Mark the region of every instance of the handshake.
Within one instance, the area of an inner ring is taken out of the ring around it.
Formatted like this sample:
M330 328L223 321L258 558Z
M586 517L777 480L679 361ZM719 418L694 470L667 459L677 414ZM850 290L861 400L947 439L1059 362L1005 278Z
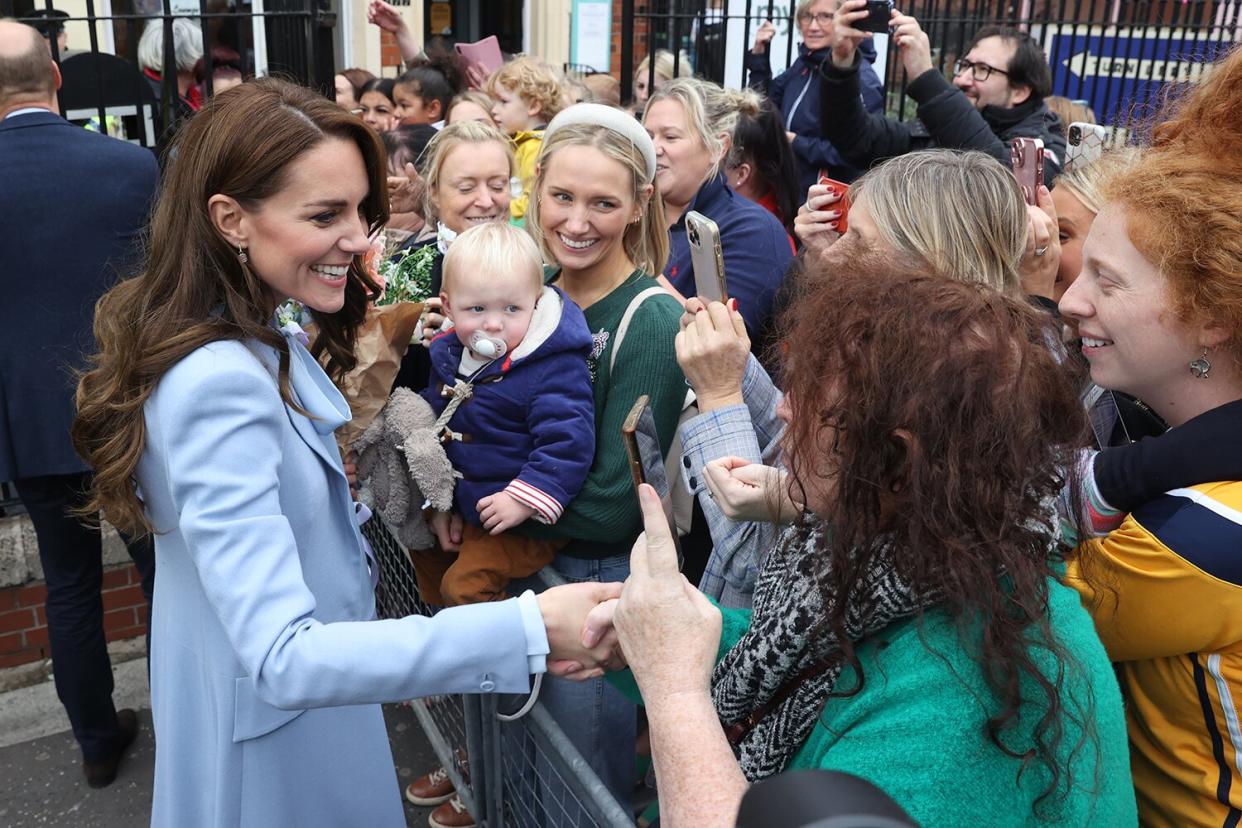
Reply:
M538 596L551 648L547 670L554 675L577 680L591 679L629 665L645 700L662 698L669 693L706 692L721 636L721 612L679 572L675 545L662 507L654 489L645 484L639 490L645 529L636 541L631 556L631 574L625 583L578 583L551 588Z

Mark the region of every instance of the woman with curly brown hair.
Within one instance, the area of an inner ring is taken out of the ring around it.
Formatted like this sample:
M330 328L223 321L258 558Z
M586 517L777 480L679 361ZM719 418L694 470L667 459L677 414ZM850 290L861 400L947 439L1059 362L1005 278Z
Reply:
M780 414L789 426L782 445L804 514L780 539L763 564L752 612L729 610L720 613L679 577L663 518L648 500L646 543L635 544L631 578L615 612L616 629L647 708L654 759L667 825L730 826L746 784L792 768L831 768L867 778L889 793L920 825L1008 825L1133 825L1136 819L1128 768L1121 697L1107 657L1076 592L1059 582L1056 521L1050 506L1084 430L1084 415L1071 382L1047 346L1048 315L991 288L924 274L889 254L851 256L847 270L799 298L787 320L785 342L817 344L789 349L783 368L788 390Z

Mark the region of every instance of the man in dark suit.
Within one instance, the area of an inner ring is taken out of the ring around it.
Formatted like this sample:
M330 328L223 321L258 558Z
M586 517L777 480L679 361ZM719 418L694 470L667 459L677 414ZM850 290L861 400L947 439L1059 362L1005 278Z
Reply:
M33 27L0 19L0 211L5 223L0 245L0 480L12 480L34 524L47 586L46 614L57 690L82 750L86 780L94 788L112 783L121 757L138 730L134 710L116 711L112 701L113 682L103 629L101 535L74 517L72 511L84 504L91 475L71 446L69 430L74 414L74 374L94 348L91 330L94 303L115 279L134 265L140 234L156 188L157 166L153 154L139 147L73 126L58 115L57 91L62 79L42 37ZM150 601L154 565L150 542L130 544L130 553L142 572L144 591Z

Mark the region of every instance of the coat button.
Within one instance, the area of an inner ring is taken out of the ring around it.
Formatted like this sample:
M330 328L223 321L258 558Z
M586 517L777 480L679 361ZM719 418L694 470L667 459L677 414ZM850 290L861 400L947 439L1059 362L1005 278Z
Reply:
M690 469L692 466L692 459L688 456L683 456L683 464L686 469Z
M490 676L485 674L480 684L480 689L482 692L489 693L494 691L496 687L495 681L491 680Z
M694 476L690 476L688 479L688 483L691 489L697 489L699 484L698 479Z

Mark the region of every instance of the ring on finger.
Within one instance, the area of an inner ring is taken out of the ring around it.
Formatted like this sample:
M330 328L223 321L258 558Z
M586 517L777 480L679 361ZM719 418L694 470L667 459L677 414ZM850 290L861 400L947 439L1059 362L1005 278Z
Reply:
M1043 256L1047 252L1048 246L1047 245L1040 247L1036 247L1034 251L1034 255L1038 257Z

